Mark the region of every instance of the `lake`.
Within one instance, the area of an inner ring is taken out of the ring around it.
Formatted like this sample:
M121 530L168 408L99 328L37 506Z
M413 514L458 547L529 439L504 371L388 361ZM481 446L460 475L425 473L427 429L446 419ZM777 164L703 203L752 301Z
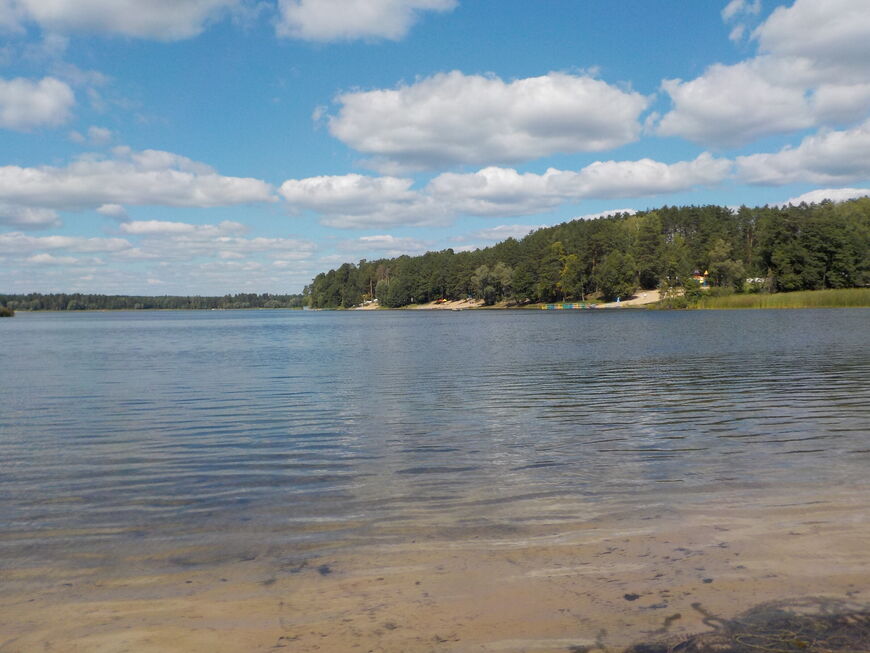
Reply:
M270 311L23 313L0 323L3 357L0 372L0 579L0 652L53 644L63 650L265 650L274 645L297 650L342 650L356 643L377 650L570 650L570 646L625 645L675 613L669 633L695 628L690 602L735 612L753 601L800 593L855 597L868 587L868 471L870 467L870 310L659 312L629 311L396 311L350 312ZM586 617L568 614L582 604Z

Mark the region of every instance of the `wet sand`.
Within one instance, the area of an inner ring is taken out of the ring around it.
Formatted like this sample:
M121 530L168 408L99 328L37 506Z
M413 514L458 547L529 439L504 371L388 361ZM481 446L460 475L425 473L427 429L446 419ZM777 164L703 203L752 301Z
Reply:
M150 564L181 556L196 557L192 551L161 551L162 560L147 560L131 550L128 562L117 569L65 570L45 567L0 571L0 652L9 653L37 651L104 652L372 651L381 652L420 651L564 652L594 649L619 650L635 642L672 638L705 630L705 613L729 618L759 603L818 595L870 604L870 523L867 512L870 487L821 490L811 493L760 493L679 509L634 510L572 522L548 523L497 532L423 524L413 533L394 534L391 542L309 556L293 551L261 551L229 563L195 565L170 573L149 573Z

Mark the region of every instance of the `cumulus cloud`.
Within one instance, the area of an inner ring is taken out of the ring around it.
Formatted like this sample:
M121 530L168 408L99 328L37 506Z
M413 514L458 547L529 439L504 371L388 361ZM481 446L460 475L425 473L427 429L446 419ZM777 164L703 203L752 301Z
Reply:
M396 224L415 225L444 224L445 212L432 201L411 188L413 180L394 177L372 177L355 174L339 176L324 176L284 181L279 191L293 211L310 210L321 214L323 223L329 226L361 228Z
M841 202L863 197L870 197L870 188L857 189L855 188L839 188L835 189L819 189L811 191L789 199L781 203L780 206L797 205L804 203L810 204L815 203L819 203L825 200L829 200L835 202Z
M185 207L212 207L274 200L271 185L257 179L222 176L206 165L169 152L151 150L135 151L123 147L114 149L112 156L86 155L65 167L42 166L30 168L7 166L0 167L0 201L26 206L65 210L94 209L107 204L134 205L159 205Z
M510 168L487 167L474 173L444 173L431 180L424 189L412 189L413 180L391 177L367 177L354 174L336 177L320 177L284 182L280 191L291 210L308 210L319 213L324 224L345 228L370 228L374 226L446 223L459 214L501 217L533 214L549 210L564 203L593 198L641 197L688 190L695 187L714 185L730 174L732 162L704 153L693 160L668 164L651 160L595 162L578 171L564 171L550 168L544 174L522 173Z
M399 40L405 36L423 11L445 12L453 9L457 4L457 0L279 0L278 4L280 16L277 29L279 35L313 41L331 41L365 39L380 39Z
M201 33L207 24L220 16L222 12L242 5L244 0L150 0L146 3L139 0L0 0L0 26L4 20L7 28L20 30L28 22L35 22L46 30L62 33L76 32L103 33L133 37L171 41L193 37Z
M181 222L150 220L148 221L132 221L123 223L119 228L124 234L146 235L150 236L161 235L195 235L203 237L211 237L245 233L249 229L244 225L238 222L224 221L216 225L200 225Z
M687 190L697 186L709 186L720 182L729 175L732 165L728 160L714 158L707 152L690 161L667 164L649 159L633 161L601 161L593 163L576 172L549 169L543 175L521 174L509 169L489 168L470 174L445 173L433 179L429 186L432 195L452 202L460 211L476 215L505 215L517 214L512 207L519 205L531 210L535 207L540 211L570 200L639 197Z
M84 259L67 256L57 256L47 253L41 253L30 256L25 259L25 263L33 265L46 266L46 265L53 266L88 265L97 265L102 264L102 260L95 258L88 258Z
M719 183L730 174L732 163L726 159L718 159L705 152L693 160L667 164L646 158L635 161L614 161L596 162L584 168L578 173L569 173L556 179L557 186L573 197L605 199L650 196L666 193L683 191L700 186L711 186Z
M327 118L330 134L358 151L372 156L371 166L383 172L394 172L456 164L511 163L563 152L599 151L616 147L637 139L641 130L638 118L649 102L648 98L636 92L621 89L589 76L558 73L506 82L494 76L466 75L455 70L392 89L352 92L338 96L339 112Z
M658 127L658 133L663 136L680 136L696 142L721 146L735 146L773 132L798 130L811 126L816 120L803 89L781 85L771 81L759 68L756 62L745 62L731 66L717 64L709 68L702 76L690 81L676 79L664 80L662 89L670 96L675 108L663 117Z
M138 246L123 253L124 257L132 259L179 261L200 257L228 262L260 256L290 260L307 259L315 250L315 244L306 240L290 238L243 237L249 231L246 225L232 221L224 221L217 224L196 224L172 221L146 220L120 223L119 229L124 235L137 238Z
M509 238L522 239L531 232L550 225L499 225L495 227L478 230L457 238L458 242L473 241L488 241L497 242L505 240Z
M36 208L31 207L6 204L0 202L0 224L12 226L19 229L32 230L42 229L59 226L61 222L56 211L50 209Z
M10 232L0 234L0 253L19 255L27 255L33 252L43 250L65 250L69 252L84 253L113 253L126 250L132 247L129 241L119 238L106 238L96 237L92 238L71 236L60 236L56 235L39 237L35 236L29 236L20 232Z
M863 124L850 130L839 131L823 130L817 134L805 138L797 148L787 147L776 153L762 153L738 157L736 161L740 178L749 183L763 185L782 185L797 182L806 182L818 184L843 184L870 178L870 119Z
M388 234L365 236L359 238L341 241L338 245L338 249L345 252L351 252L359 254L366 253L372 253L380 257L391 257L406 254L422 253L428 250L431 244L414 238L406 237L398 237Z
M442 203L449 204L454 212L483 216L496 216L500 217L526 215L543 212L557 206L566 200L566 194L556 188L555 179L562 175L574 174L549 168L544 174L520 173L510 168L488 167L473 173L443 173L432 180L427 187L428 193Z
M149 278L166 284L166 290L180 294L197 293L222 293L232 289L279 290L289 285L301 287L317 271L311 269L312 257L317 249L314 243L303 239L246 237L247 227L227 220L218 224L194 224L179 222L146 220L123 223L118 227L125 237L91 238L67 236L30 236L20 232L0 233L0 256L17 262L7 280L10 288L28 291L40 288L70 290L89 288L98 292L136 292L135 288ZM95 273L97 281L85 278ZM15 272L26 267L26 274ZM127 266L135 262L135 271ZM100 266L91 271L86 266Z
M20 78L8 80L0 78L0 128L19 130L26 130L43 126L54 126L64 123L70 118L71 110L75 103L75 97L71 88L65 83L52 77L47 77L37 81Z
M698 78L686 81L679 79L664 80L662 87L672 100L673 108L660 121L656 130L663 136L680 136L701 144L728 147L742 145L764 135L794 131L817 125L845 125L867 117L870 97L870 13L864 0L796 0L791 7L778 7L752 34L760 50L756 57L733 65L713 64ZM722 14L726 20L741 12L754 11L754 3L736 1L728 4Z
M870 12L865 0L796 0L791 7L782 6L775 9L768 19L754 31L754 37L758 39L760 49L780 57L790 57L811 63L819 75L832 75L843 81L867 81L869 73L867 63L870 59Z
M120 221L125 221L129 219L126 209L120 204L107 203L101 205L96 209L97 213L114 219Z

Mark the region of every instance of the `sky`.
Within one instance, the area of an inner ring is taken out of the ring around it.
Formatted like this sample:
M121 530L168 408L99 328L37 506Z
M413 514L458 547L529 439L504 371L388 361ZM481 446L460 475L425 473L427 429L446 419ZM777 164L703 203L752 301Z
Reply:
M150 295L300 292L316 274L349 262L445 249L470 250L567 220L673 205L775 205L870 195L870 0L707 0L696 2L633 0L28 0L0 0L0 292L77 292Z

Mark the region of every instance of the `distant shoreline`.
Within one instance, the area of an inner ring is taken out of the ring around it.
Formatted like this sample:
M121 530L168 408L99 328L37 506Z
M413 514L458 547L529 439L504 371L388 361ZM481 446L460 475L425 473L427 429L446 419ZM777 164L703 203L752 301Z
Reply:
M667 308L659 305L660 298L658 290L640 291L625 301L613 302L579 301L575 300L545 303L513 304L504 301L488 306L478 299L439 301L392 308L379 306L376 302L352 308L318 308L311 311L402 311L525 310L610 310L637 309L670 310L726 310L759 309L846 308L870 308L870 288L849 288L764 294L736 294L702 297L696 304L683 308ZM142 308L126 308L33 309L15 308L9 318L16 313L89 313L211 311L304 311L305 307L241 307L207 308L189 307L167 308L154 307Z

